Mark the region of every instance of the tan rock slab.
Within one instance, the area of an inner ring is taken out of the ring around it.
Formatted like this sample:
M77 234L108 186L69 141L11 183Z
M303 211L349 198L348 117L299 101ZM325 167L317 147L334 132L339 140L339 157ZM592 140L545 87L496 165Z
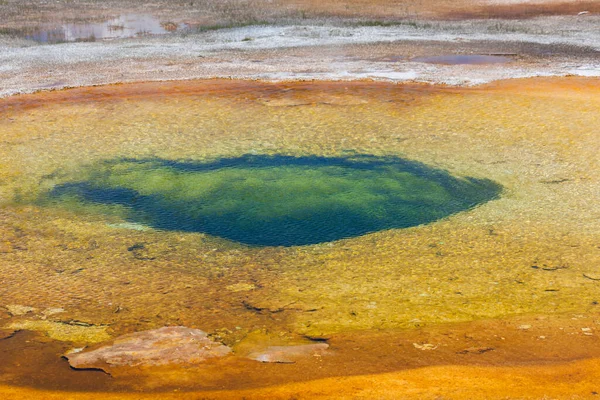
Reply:
M329 345L325 343L317 343L313 344L296 345L286 346L270 346L263 350L250 353L247 358L261 362L272 363L293 363L301 359L316 356L322 356L329 347Z
M174 326L129 334L118 337L112 344L101 347L91 351L84 351L65 355L73 369L100 369L106 371L112 367L135 366L154 366L171 364L190 365L201 363L209 358L222 357L227 355L231 352L230 348L209 338L204 331L180 326Z
M9 313L14 316L19 316L27 314L36 311L36 308L34 308L29 306L14 304L10 304L12 305L7 305L5 306Z

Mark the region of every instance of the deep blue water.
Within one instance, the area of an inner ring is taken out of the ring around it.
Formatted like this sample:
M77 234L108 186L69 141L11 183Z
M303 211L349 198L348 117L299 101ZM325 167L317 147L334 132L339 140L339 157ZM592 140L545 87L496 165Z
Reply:
M501 186L490 180L454 177L445 171L397 157L378 157L366 155L343 157L245 155L237 158L225 158L209 162L176 161L160 159L133 160L129 159L110 160L81 170L81 178L56 186L43 201L58 204L105 205L108 214L117 212L129 221L145 224L158 229L191 232L201 232L253 246L283 246L306 245L353 237L380 230L404 228L431 222L496 198L500 195Z

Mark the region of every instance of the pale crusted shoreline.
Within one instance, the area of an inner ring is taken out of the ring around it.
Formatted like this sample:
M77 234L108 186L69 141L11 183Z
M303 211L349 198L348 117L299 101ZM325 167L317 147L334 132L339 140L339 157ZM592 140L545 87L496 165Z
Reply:
M592 15L574 16L542 17L526 21L490 20L417 22L387 26L287 25L279 26L255 26L214 30L195 34L146 37L86 43L39 44L21 39L5 38L0 41L0 97L43 90L128 82L220 78L278 81L311 80L381 80L395 82L418 82L459 86L472 86L497 80L542 76L600 76L600 39L594 33L600 17ZM413 57L450 54L509 54L511 62L504 64L482 65L437 65L411 61Z

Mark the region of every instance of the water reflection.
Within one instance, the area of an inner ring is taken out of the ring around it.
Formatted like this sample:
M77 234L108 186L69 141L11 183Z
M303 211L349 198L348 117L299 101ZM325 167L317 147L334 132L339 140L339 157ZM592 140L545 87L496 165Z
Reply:
M92 41L106 39L112 39L151 35L161 35L176 31L184 28L186 24L182 24L169 21L161 21L153 16L145 14L125 14L113 19L100 23L72 23L64 24L59 27L49 27L37 30L26 34L26 38L32 40L44 43L52 43L86 41Z
M454 65L468 64L472 65L495 64L503 64L512 61L509 57L490 55L439 55L441 56L418 57L412 59L412 61L417 62L437 64Z

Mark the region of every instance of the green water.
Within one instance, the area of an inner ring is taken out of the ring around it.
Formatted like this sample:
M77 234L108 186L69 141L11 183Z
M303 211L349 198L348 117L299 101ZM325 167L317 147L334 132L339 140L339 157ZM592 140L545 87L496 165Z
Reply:
M395 157L378 157L363 155L348 157L245 156L208 162L180 162L161 159L135 160L110 160L84 169L78 179L57 186L41 200L47 205L53 204L116 215L126 220L165 230L201 232L253 246L289 246L321 243L387 229L408 227L427 223L470 208L499 196L502 187L489 180L454 177L444 171Z

